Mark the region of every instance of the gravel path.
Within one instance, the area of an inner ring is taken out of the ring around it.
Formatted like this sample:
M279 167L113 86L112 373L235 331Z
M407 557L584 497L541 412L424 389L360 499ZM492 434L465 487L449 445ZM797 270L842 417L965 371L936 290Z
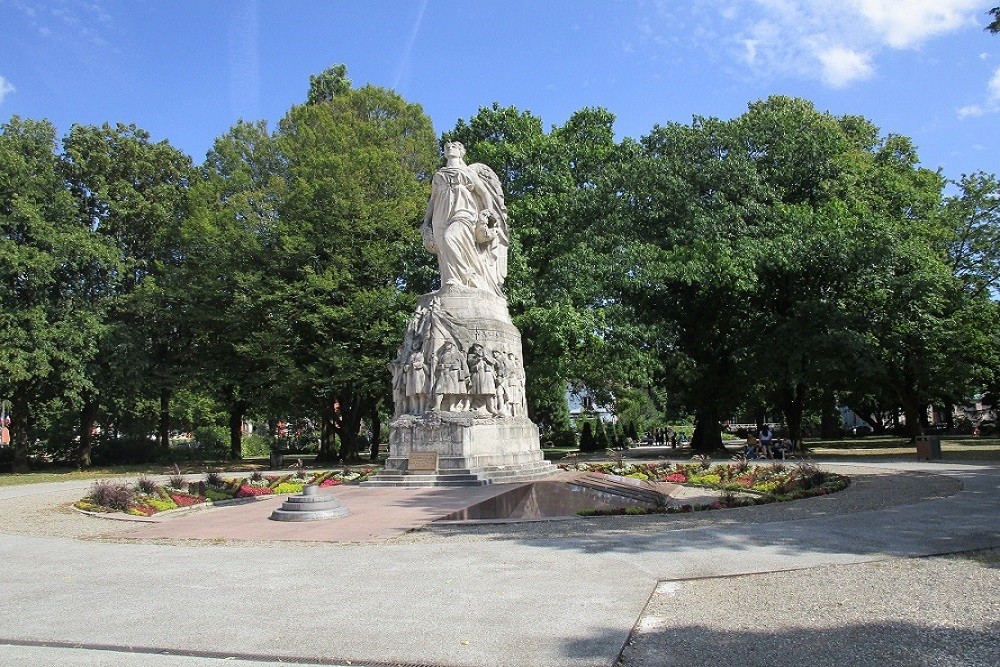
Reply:
M1000 548L949 556L892 560L850 565L815 567L807 570L660 583L636 627L619 663L621 667L692 667L724 665L771 667L778 665L853 665L879 667L997 667L1000 657Z

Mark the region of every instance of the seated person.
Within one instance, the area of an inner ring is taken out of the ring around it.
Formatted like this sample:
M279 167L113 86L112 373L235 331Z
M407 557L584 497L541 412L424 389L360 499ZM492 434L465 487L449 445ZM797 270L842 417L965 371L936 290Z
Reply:
M766 457L771 457L771 443L773 436L773 434L766 423L761 429L759 435L760 447Z
M749 458L753 458L757 456L758 441L756 436L752 433L747 435L747 436L744 454Z
M786 455L791 453L793 448L791 440L787 439L780 439L772 446L774 457L780 456L781 459L785 459Z

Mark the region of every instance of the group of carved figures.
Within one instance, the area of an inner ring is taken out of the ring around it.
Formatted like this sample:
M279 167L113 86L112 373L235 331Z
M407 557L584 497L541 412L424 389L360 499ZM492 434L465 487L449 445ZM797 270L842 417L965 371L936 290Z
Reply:
M481 343L473 343L464 353L450 340L444 341L429 361L421 338L413 338L409 354L401 356L392 366L395 409L397 417L404 414L419 416L431 411L444 412L471 412L479 416L507 417L526 416L523 367L514 353L499 349L487 350Z

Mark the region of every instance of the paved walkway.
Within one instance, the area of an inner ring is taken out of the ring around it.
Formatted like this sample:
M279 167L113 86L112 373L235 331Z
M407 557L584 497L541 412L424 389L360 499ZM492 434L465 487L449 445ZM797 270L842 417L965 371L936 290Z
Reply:
M158 529L80 516L61 506L82 495L86 482L0 488L0 627L0 665L208 665L256 664L580 666L614 665L631 634L634 643L623 653L626 667L667 664L772 664L745 653L745 647L777 642L799 645L804 629L767 633L765 603L779 609L789 605L767 591L792 590L813 600L827 600L840 581L852 581L855 602L878 579L898 580L884 563L933 563L909 558L1000 547L1000 469L996 465L882 464L849 469L856 483L840 494L786 504L689 515L598 518L471 529L444 527L392 536L369 535L368 542L308 542L255 538L195 540L160 537L138 540L123 534ZM958 646L995 645L1000 636L998 569L965 561L953 576L982 580L965 592L977 614L959 617L960 631L945 635ZM903 655L869 664L992 664L957 648L936 662ZM938 624L916 614L889 628L937 640ZM848 620L811 641L853 645ZM899 598L937 590L935 582L920 577L891 593ZM714 594L721 600L711 623L699 622L696 602ZM806 610L799 621L818 628L835 615ZM828 665L829 652L778 653ZM742 630L734 644L731 634L750 614L757 618L753 631ZM849 658L873 654L855 641ZM681 608L669 601L678 590L687 595ZM214 509L183 521L223 516ZM699 655L679 650L693 645L707 647ZM720 598L710 582L727 581ZM874 567L875 578L857 577ZM949 596L946 586L934 598Z

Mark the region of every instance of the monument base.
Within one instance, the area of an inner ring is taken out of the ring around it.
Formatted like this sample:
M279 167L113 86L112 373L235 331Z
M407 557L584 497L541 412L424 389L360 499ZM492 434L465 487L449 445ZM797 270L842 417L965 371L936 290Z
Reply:
M467 412L457 413L432 412L421 416L402 415L392 423L390 433L390 452L383 471L362 484L366 486L473 486L493 483L530 481L545 478L559 470L545 459L539 446L538 428L526 417L480 417Z

